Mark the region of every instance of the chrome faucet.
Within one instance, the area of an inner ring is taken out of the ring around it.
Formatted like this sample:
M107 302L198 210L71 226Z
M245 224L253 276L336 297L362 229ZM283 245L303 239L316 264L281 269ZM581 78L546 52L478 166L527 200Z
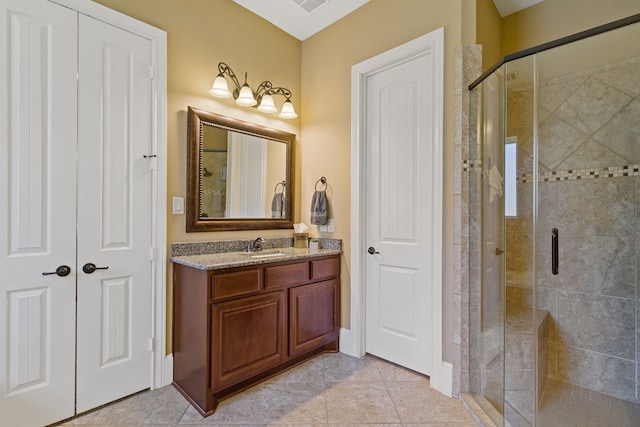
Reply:
M247 252L252 251L262 251L262 244L266 242L262 237L257 237L253 242L249 242L247 245Z

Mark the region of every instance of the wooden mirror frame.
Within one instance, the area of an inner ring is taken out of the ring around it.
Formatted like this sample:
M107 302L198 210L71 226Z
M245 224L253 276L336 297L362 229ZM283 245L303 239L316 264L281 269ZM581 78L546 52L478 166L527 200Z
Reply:
M278 229L293 228L293 210L295 194L294 169L294 152L295 134L274 129L205 111L189 106L187 113L187 126L188 130L187 145L187 181L186 204L186 232ZM220 218L200 217L201 172L202 140L201 129L204 122L215 127L285 143L286 147L286 195L285 206L286 218Z

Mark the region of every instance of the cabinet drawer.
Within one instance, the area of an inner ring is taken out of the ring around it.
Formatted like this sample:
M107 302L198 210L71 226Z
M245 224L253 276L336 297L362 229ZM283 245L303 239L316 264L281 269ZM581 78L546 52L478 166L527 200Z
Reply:
M305 282L309 279L309 262L301 262L303 263L298 263L265 268L265 288L269 289L270 288L293 285Z
M225 298L243 295L256 292L261 289L261 269L253 269L251 270L214 275L211 280L213 299Z
M311 266L311 279L314 280L319 279L339 276L340 268L339 262L339 258L336 257L334 258L312 261L310 262Z

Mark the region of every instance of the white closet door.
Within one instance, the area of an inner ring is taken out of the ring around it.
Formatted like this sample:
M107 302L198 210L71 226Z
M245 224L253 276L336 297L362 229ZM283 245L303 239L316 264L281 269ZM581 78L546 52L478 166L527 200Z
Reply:
M74 412L75 333L76 165L76 13L43 0L0 0L0 179L0 338L0 424L8 426L41 426L72 416ZM72 268L67 276L41 274L55 271L62 264Z
M142 157L152 154L152 46L149 40L80 14L79 32L78 233L77 412L81 412L149 387L151 379L152 293L151 233L152 177L154 159ZM97 267L108 267L89 274L82 271L82 266L91 262Z

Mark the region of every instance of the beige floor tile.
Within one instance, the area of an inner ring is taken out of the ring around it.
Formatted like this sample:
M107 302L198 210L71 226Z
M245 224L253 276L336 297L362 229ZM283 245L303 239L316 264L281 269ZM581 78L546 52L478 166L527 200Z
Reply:
M429 377L408 369L382 359L375 359L376 363L384 381L388 382L397 381L410 381L425 382L429 385Z
M260 424L308 422L306 423L326 423L326 411L324 395L324 384L301 382L297 383L279 383L263 384L250 389L220 403L215 413L204 419L193 407L187 410L180 421L180 425L189 424L205 425L210 424Z
M329 423L399 423L400 420L387 390L385 383L381 382L367 382L345 381L341 383L330 383L325 393L326 399L327 418Z
M125 426L158 424L163 425L176 425L185 411L190 405L177 390L170 386L156 390L143 392L97 410L93 411L69 421L63 425L100 425L105 426L110 425Z
M462 403L455 399L450 399L430 389L427 377L371 356L355 358L338 353L322 355L235 396L222 401L214 414L204 419L172 386L138 394L67 422L68 426L134 427L138 426L153 427L181 427L211 425L233 427L359 427L469 427L475 425L470 417L461 416Z
M394 404L403 423L438 423L436 422L460 423L464 422L468 423L474 421L470 414L464 409L462 402L457 399L450 398L432 389L426 383L418 382L395 382L387 384L390 396Z
M328 382L359 381L382 381L382 377L375 358L366 354L363 358L354 358L338 352L334 357L325 358L325 380Z

